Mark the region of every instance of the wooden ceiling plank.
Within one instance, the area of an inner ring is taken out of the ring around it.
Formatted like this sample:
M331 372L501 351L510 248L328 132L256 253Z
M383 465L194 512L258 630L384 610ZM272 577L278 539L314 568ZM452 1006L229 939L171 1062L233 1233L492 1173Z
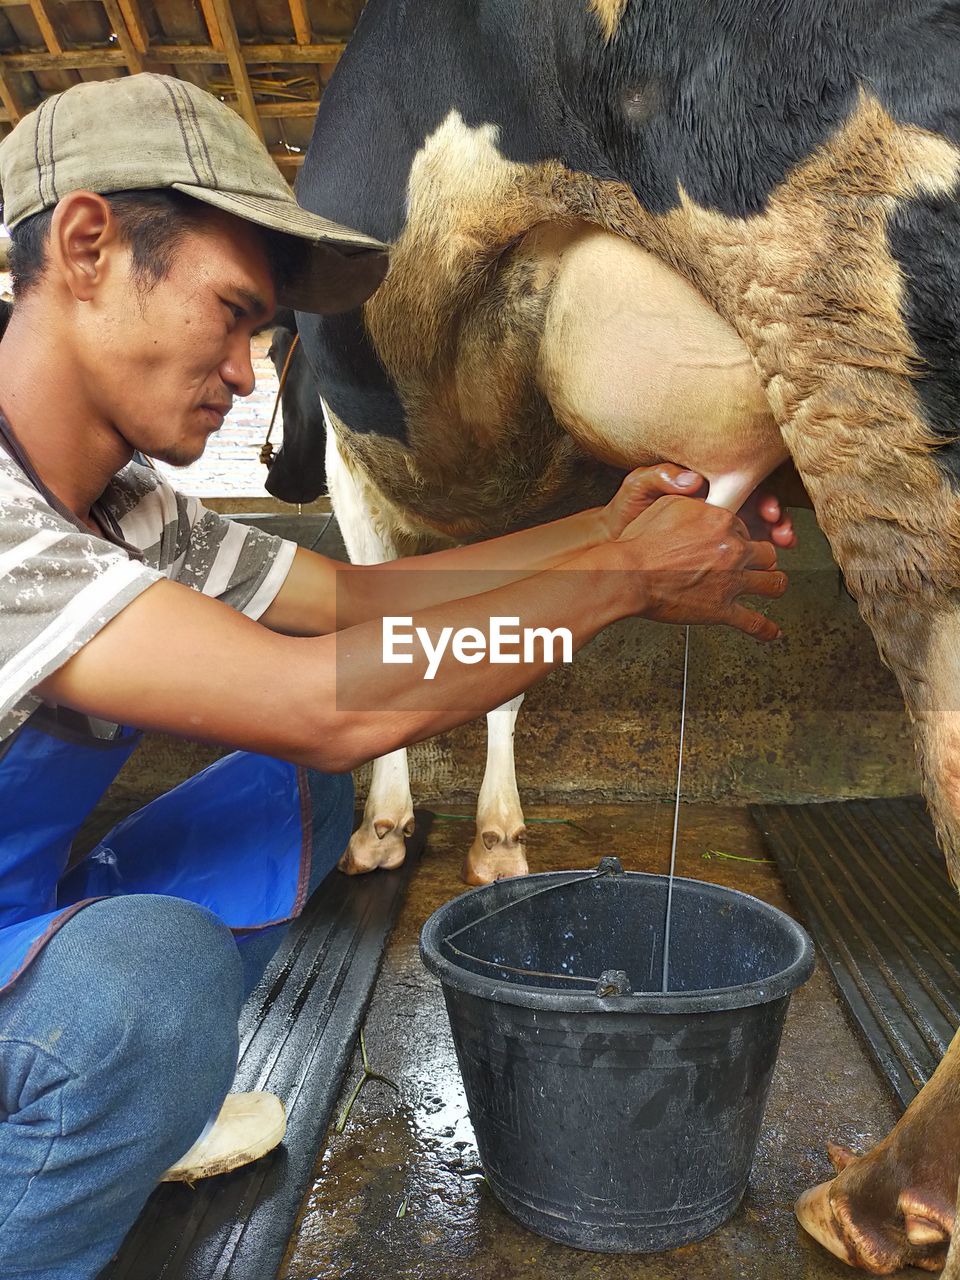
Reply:
M308 45L312 43L312 28L306 0L288 0L296 38L298 45Z
M63 54L63 49L54 26L46 9L44 0L29 0L29 5L48 50L54 54Z
M108 16L113 31L116 35L131 75L143 71L143 60L140 52L136 47L127 26L125 18L121 10L118 0L101 0Z
M140 8L139 0L119 0L119 7L128 31L136 49L141 55L147 53L149 46L149 33L144 22Z
M241 113L248 124L257 134L261 141L265 141L261 122L249 78L247 65L242 52L232 12L229 5L229 0L208 0L219 23L227 62L239 102Z

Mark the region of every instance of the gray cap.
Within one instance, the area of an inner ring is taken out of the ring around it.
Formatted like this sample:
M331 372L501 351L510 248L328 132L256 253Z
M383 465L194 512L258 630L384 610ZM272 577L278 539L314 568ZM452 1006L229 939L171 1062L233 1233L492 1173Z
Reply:
M98 194L171 187L287 239L294 249L292 278L278 290L278 302L298 310L331 313L356 308L372 294L387 273L387 244L302 209L261 141L235 111L204 90L173 77L144 73L102 81L81 83L47 99L19 123L0 145L0 187L5 225L11 230L22 220L52 206L73 190L88 190Z

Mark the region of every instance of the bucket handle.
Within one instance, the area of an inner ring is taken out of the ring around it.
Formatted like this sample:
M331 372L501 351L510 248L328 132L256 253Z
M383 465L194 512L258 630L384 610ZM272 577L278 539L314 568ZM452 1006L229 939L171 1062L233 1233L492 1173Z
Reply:
M452 940L473 927L535 898L569 886L613 875L623 875L625 870L617 857L603 857L596 869L581 876L545 887L478 917L447 936L443 942L457 956L475 963L504 972L562 981L577 982L595 986L597 996L622 995L631 994L631 986L625 971L606 970L598 977L591 977L547 972L495 962L468 953L455 946Z

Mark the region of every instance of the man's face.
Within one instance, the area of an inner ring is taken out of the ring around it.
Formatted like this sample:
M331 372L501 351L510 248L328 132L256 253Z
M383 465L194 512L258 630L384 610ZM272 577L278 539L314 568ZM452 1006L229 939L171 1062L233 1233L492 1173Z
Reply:
M272 276L262 242L254 229L242 220L211 209L198 229L188 231L177 243L168 277L137 287L128 246L117 243L93 309L83 311L84 323L77 335L88 394L94 410L134 449L174 465L187 465L201 456L210 435L220 427L234 397L249 395L255 386L249 347L253 331L271 316L276 306Z

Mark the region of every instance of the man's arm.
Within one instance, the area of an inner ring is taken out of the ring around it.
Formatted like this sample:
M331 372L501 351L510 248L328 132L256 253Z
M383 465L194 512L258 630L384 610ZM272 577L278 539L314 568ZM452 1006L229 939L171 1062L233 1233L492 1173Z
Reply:
M465 666L448 649L432 681L425 680L427 660L414 652L411 665L384 664L381 622L371 620L330 636L303 638L280 635L177 583L159 582L135 599L76 654L37 688L48 699L102 718L274 755L329 771L343 771L377 755L472 719L525 689L555 664L543 652L532 662L509 666L485 660ZM412 622L436 645L444 628L488 630L491 617L517 618L520 628L569 629L575 650L612 621L635 614L679 622L723 622L764 640L778 636L777 624L737 603L741 594L781 595L785 586L771 544L751 542L744 525L729 513L682 499L665 498L632 522L620 539L585 552L555 570L478 595L413 612Z
M409 557L372 566L347 565L299 548L281 591L259 620L266 626L288 635L315 636L347 628L389 613L409 614L434 605L496 589L557 566L618 537L629 524L660 497L670 495L697 496L706 487L702 478L671 463L631 471L609 504L497 538L421 556Z
M390 613L408 614L451 600L492 590L556 566L600 544L607 537L601 518L603 509L592 509L557 521L495 539L438 552L370 565L355 565L334 560L299 547L283 586L260 620L263 625L287 635L316 636L342 630Z

